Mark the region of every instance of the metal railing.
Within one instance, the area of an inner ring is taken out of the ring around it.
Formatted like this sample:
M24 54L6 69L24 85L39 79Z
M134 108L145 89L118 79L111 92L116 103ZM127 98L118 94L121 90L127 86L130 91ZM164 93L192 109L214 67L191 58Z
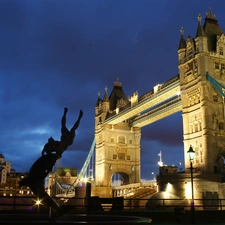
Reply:
M128 211L150 211L154 210L165 211L173 211L175 208L180 207L189 212L191 208L191 200L185 199L148 199L144 198L136 199L128 198L130 199L123 198L122 202L120 196L120 205L118 205L118 210L117 207L113 207L115 211L121 211L121 210ZM32 197L0 196L0 211L5 210L12 210L10 211L21 210L37 211L41 208L44 208L43 205L37 205L35 196ZM112 205L109 200L112 199L112 204L116 198L98 198L101 200L98 200L99 205L96 204L96 201L90 201L86 198L78 198L74 197L72 198L53 198L61 205L65 204L70 204L76 206L77 210L83 211L87 211L88 207L90 208L89 202L94 202L94 207L93 205L92 210L100 211L109 211L112 209ZM225 199L194 199L196 211L203 211L208 210L212 211L225 210Z

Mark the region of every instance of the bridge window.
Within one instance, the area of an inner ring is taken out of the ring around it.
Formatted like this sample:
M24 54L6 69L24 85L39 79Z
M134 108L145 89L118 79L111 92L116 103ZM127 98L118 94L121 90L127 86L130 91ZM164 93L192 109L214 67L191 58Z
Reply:
M223 130L224 128L224 123L223 122L219 122L219 130Z
M127 160L130 160L130 155L127 155Z
M115 138L111 137L110 142L113 143L114 143L114 139Z
M202 124L200 120L199 123L199 130L202 130Z
M118 160L125 160L125 154L123 153L118 153Z
M218 102L218 95L217 94L213 94L213 102Z
M219 63L217 62L215 62L215 69L219 69Z
M117 159L117 155L115 154L113 154L113 160L116 160Z
M221 65L221 69L224 70L225 68L225 64L222 63Z
M126 144L125 143L125 137L121 135L121 136L118 137L118 143Z
M197 132L198 130L198 123L195 123L194 126L194 131Z
M220 47L219 50L219 54L222 55L223 55L223 47Z

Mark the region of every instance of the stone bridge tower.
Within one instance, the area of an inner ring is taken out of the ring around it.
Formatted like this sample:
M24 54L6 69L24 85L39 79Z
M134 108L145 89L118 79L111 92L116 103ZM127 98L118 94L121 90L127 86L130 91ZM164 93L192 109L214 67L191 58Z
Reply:
M103 99L101 99L99 94L97 102L95 108L95 132L96 146L95 169L95 178L96 186L108 187L111 186L112 174L117 173L121 175L123 184L135 183L140 182L140 139L141 133L140 128L136 127L131 127L128 120L116 125L112 125L105 123L105 120L112 115L122 110L126 105L130 103L124 93L122 88L122 84L118 81L115 81L113 89L109 97L107 93L107 89L106 87Z
M178 50L178 54L180 77L181 92L183 112L183 132L185 164L185 168L189 168L190 165L187 152L191 144L196 153L193 165L197 173L206 173L221 173L224 165L222 157L225 157L225 133L224 114L225 110L224 105L224 99L206 78L206 72L207 72L220 83L225 85L225 36L219 25L215 15L211 11L206 14L204 25L201 24L201 16L198 14L198 24L195 38L189 37L185 40L183 27L181 30L181 37Z

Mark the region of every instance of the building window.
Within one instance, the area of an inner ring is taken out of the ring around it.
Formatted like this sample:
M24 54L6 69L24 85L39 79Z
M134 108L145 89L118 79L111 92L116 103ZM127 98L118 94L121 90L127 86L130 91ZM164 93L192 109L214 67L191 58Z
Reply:
M194 126L194 131L197 132L198 130L198 123L195 123Z
M123 153L118 153L118 160L125 160L125 154Z
M125 144L125 137L121 135L118 137L118 143Z
M213 102L218 102L218 95L217 94L213 94Z
M219 130L223 130L224 129L224 125L223 122L219 122Z
M129 144L132 144L132 140L129 140Z
M113 160L116 160L117 159L117 155L115 154L113 154Z
M221 69L224 70L225 68L225 64L223 63L221 63Z
M130 160L130 155L127 155L127 160Z
M215 62L215 69L219 69L219 63L217 62Z
M219 50L219 54L222 55L223 55L223 47L220 47Z
M111 138L110 141L112 143L114 143L114 138Z

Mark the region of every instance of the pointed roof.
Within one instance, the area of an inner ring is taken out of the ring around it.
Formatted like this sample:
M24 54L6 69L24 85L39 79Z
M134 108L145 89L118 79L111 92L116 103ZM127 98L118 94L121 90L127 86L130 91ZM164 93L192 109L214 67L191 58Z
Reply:
M199 37L206 36L205 32L201 23L202 18L200 14L198 14L198 26L196 34L196 37Z
M0 154L0 158L3 158L4 160L4 156L1 152Z
M129 102L122 88L122 83L121 83L117 80L118 81L114 82L114 86L112 91L109 97L110 109L112 111L116 109L117 104L118 100L121 100L122 99L127 105Z
M216 51L217 34L219 36L223 34L223 32L219 25L218 26L218 21L216 19L216 15L212 13L211 9L210 7L210 11L207 13L206 14L205 22L203 26L205 33L208 38L208 50L211 51Z
M98 107L100 102L103 100L100 98L100 92L98 92L98 97L95 107Z
M106 85L105 90L105 92L103 100L103 102L108 102L109 100L109 98L107 92L108 89Z
M180 32L181 32L181 36L179 45L178 50L181 49L186 48L186 42L184 36L184 31L183 27L181 27Z

